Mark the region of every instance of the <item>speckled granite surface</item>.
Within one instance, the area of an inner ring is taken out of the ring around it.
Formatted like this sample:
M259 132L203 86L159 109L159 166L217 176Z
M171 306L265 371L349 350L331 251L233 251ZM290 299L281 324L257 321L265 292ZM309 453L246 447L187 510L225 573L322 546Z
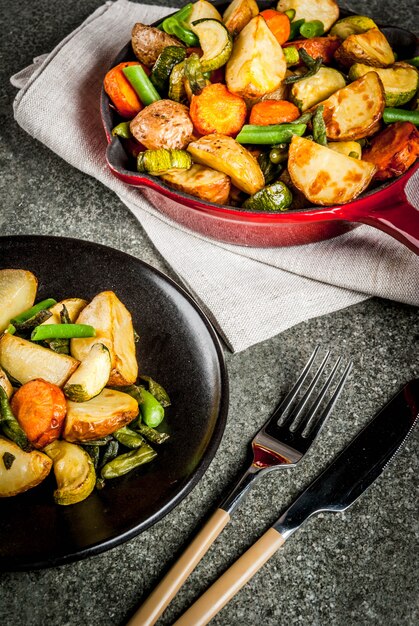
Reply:
M419 320L416 308L376 299L337 313L307 322L235 356L226 352L231 388L231 407L225 435L209 470L194 490L173 512L139 537L104 554L73 564L45 571L0 574L0 619L3 626L50 624L64 626L122 625L136 606L158 580L204 518L213 509L245 457L246 444L291 383L310 350L318 342L355 360L353 379L318 442L299 468L264 477L167 611L161 623L168 625L278 517L279 512L406 380L418 375ZM311 520L256 576L212 622L221 626L251 626L257 622L269 626L315 625L350 626L410 626L419 622L417 570L418 537L417 508L418 436L413 437L394 464L351 510L342 515L321 515ZM127 208L97 182L76 171L26 135L13 122L11 106L15 91L8 83L9 76L31 62L33 57L48 51L102 3L98 0L35 0L31 1L0 2L3 20L0 165L0 234L38 233L80 237L122 249L171 274ZM368 2L368 14L409 28L418 23L418 9L411 0ZM366 12L365 2L345 2L349 8Z

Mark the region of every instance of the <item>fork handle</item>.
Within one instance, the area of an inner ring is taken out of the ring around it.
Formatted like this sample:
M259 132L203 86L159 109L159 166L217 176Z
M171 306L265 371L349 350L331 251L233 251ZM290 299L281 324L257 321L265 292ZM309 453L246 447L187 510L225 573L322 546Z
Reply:
M232 565L172 626L205 626L254 575L285 542L285 538L273 528L271 528Z
M127 626L152 626L157 621L182 585L230 520L230 514L219 507L206 523L178 560L148 597L144 603L128 622Z

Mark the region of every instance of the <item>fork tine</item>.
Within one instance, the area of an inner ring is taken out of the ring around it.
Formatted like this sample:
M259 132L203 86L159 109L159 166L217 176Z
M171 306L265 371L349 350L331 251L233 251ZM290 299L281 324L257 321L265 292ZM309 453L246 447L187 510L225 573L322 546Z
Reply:
M317 410L331 385L334 378L337 370L342 360L342 357L339 357L336 361L329 375L316 399L310 409L301 421L299 425L299 429L303 434L308 432L313 422Z
M300 416L303 412L312 394L319 379L322 374L325 367L330 356L330 350L328 350L325 355L320 365L309 386L301 399L297 405L293 410L287 417L282 425L286 424L290 424L290 429L295 430L298 424L298 420Z
M312 441L316 438L320 431L333 409L342 391L346 381L353 367L353 361L350 361L346 367L336 387L334 392L324 410L322 414L318 418L315 425L307 435L304 435L304 432L307 432L308 422L304 430L303 435L308 441ZM314 417L314 413L309 419L310 421Z
M270 421L272 421L276 418L278 418L287 411L290 406L296 397L301 387L304 382L316 356L321 346L317 345L314 350L309 359L305 365L299 377L294 385L290 391L279 405L271 416Z

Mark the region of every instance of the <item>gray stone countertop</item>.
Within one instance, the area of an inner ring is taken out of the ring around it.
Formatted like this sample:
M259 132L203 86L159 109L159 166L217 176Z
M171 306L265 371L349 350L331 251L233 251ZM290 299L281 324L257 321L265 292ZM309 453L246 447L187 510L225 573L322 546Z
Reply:
M418 356L419 323L417 309L387 300L371 299L353 307L303 323L275 337L236 355L225 350L231 389L230 412L223 440L206 474L188 496L162 520L132 540L98 556L53 569L0 574L0 620L3 626L50 624L55 626L122 625L167 569L215 506L245 459L247 442L294 380L295 375L317 342L355 361L352 379L318 442L298 468L268 475L253 491L166 612L160 624L171 624L227 567L265 531L289 502L407 380L419 375ZM298 626L408 626L419 623L417 571L418 536L417 507L418 437L413 436L392 466L352 508L342 515L322 514L308 521L211 623L225 626ZM13 120L12 103L16 91L9 84L9 76L31 63L32 58L50 50L100 5L102 0L14 0L1 2L2 35L0 234L46 234L79 237L121 249L172 275L129 210L101 184L69 166L21 130ZM367 13L383 22L413 28L418 19L413 0L371 0ZM348 8L367 12L365 1L346 2Z

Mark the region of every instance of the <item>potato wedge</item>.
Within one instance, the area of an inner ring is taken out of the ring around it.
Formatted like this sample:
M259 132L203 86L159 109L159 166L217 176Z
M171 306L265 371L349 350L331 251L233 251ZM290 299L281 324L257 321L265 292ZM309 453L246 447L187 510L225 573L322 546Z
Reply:
M110 351L112 367L108 384L114 386L120 386L132 384L136 381L138 374L138 366L135 347L134 332L131 315L124 305L112 291L106 291L98 294L83 310L77 319L77 323L90 324L96 329L95 337L83 339L72 339L70 348L72 356L81 361L85 359L94 343L103 343Z
M222 22L222 17L218 11L215 6L206 0L199 0L193 3L191 14L188 20L188 27L195 33L193 22L202 19L215 19Z
M253 99L274 91L281 85L287 70L285 58L282 48L269 28L263 17L258 15L247 24L235 40L232 53L227 63L225 76L228 89L246 99Z
M189 109L183 104L167 99L163 99L152 103L139 112L130 124L130 129L134 137L148 149L153 150L162 148L167 149L184 149L190 141L194 139L194 131L193 124L189 115Z
M385 106L390 107L397 107L407 103L412 99L417 91L419 84L419 72L414 66L403 62L399 62L387 68L373 68L369 65L358 63L352 65L349 71L349 76L350 80L355 80L371 71L375 71L381 79L383 85L385 98Z
M94 343L88 354L65 384L63 390L66 397L75 402L84 402L92 398L100 393L107 383L109 379L112 365L110 353L107 347L101 343Z
M85 442L103 437L112 433L132 421L138 414L139 410L137 400L125 393L105 388L101 393L86 402L77 402L67 401L67 414L65 422L63 437L70 442Z
M329 97L338 90L344 88L346 84L344 77L338 70L324 66L319 69L317 73L310 77L301 80L292 85L290 94L290 98L299 108L303 112L316 104Z
M323 117L326 127L327 139L334 141L356 140L374 134L377 130L377 125L382 117L385 104L383 87L377 73L372 71L345 87L337 91L327 99L318 104L324 105Z
M52 465L51 459L45 454L39 451L24 452L21 448L11 441L0 436L0 497L8 497L17 495L26 491L36 486L43 481L50 472Z
M71 322L74 323L79 315L83 309L88 303L86 300L79 298L69 298L63 300L52 306L49 310L53 315L42 323L45 324L56 324L61 323L60 313L64 304L69 315Z
M0 273L0 332L6 329L9 323L10 319L23 312L33 306L35 299L37 290L38 282L34 274L29 271L18 269L2 269Z
M5 333L0 338L0 364L11 377L23 384L37 378L41 378L60 387L63 385L79 365L79 361L72 357L64 354L60 354L19 337Z
M0 385L4 390L5 391L8 398L10 398L13 392L13 388L5 372L0 368Z
M223 14L223 21L230 33L234 36L240 33L243 29L250 21L254 17L259 14L259 9L255 0L232 0Z
M230 193L231 184L229 176L223 173L210 168L195 164L189 170L174 172L160 177L171 187L178 190L217 204L226 204Z
M131 42L134 53L140 62L151 68L165 47L170 46L174 46L185 47L177 38L167 34L163 31L157 28L140 23L136 23L132 30Z
M348 157L335 151L304 138L293 136L289 151L288 170L293 183L313 204L322 205L330 205L346 203L354 199L369 185L376 170L375 166L364 161Z
M395 60L394 54L391 47L383 33L377 28L372 28L366 32L348 36L335 53L335 59L345 67L349 67L355 63L364 63L371 66L378 67L386 67L393 64Z
M45 447L45 453L52 459L54 472L57 484L57 488L54 492L54 499L57 504L64 505L71 505L86 499L94 489L96 481L96 474L92 460L88 453L80 446L61 440L57 440Z
M306 21L319 20L323 23L325 32L329 30L339 17L339 8L337 3L333 0L279 0L277 6L277 10L283 12L290 9L296 10L294 20L305 19Z
M239 144L232 138L227 136L214 133L203 137L196 141L189 144L188 149L192 156L194 161L230 176L232 183L241 190L251 195L262 188L264 185L264 177L259 165L256 160L244 147Z

